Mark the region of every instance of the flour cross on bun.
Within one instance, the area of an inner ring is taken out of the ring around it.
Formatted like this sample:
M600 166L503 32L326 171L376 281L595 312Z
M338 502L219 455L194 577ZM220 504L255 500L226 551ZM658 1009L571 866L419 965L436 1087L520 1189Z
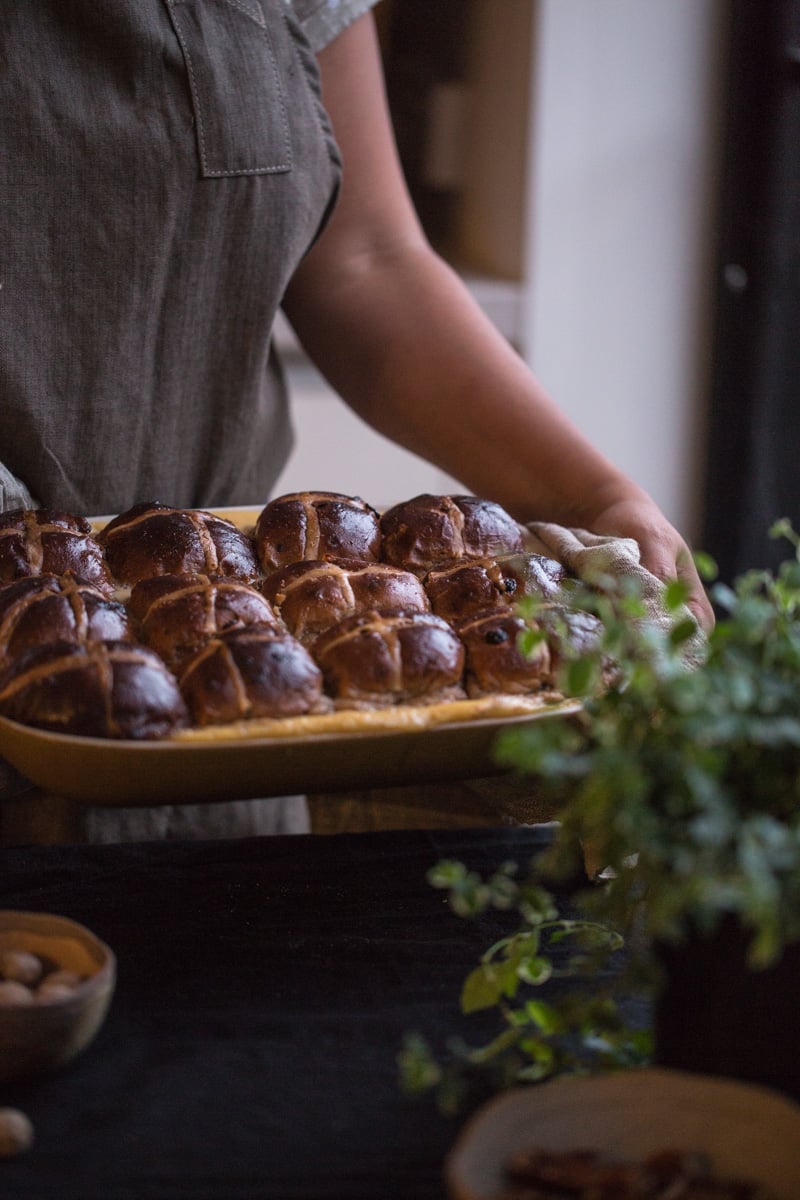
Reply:
M503 555L496 558L464 559L432 569L424 575L423 584L434 612L450 621L461 620L473 613L501 607L513 607L523 597L534 596L542 600L549 600L561 595L566 579L565 569L555 560L533 553Z
M230 630L210 639L185 666L180 676L180 686L194 723L201 726L223 724L243 719L289 717L319 710L325 706L322 694L322 673L306 649L286 629L262 625Z
M371 610L429 611L430 605L421 581L413 574L383 563L363 563L346 560L335 561L309 560L280 568L268 575L261 585L262 591L291 631L305 644L310 644L324 631L347 617Z
M57 576L69 575L80 582L94 585L110 595L114 589L99 541L93 536L91 524L87 518L51 509L18 509L0 514L0 585L22 578L49 574Z
M252 540L230 520L203 510L174 508L157 501L135 505L109 522L96 536L104 549L108 565L115 579L121 584L132 585L142 579L165 574L194 574L219 575L252 581L261 576Z
M503 607L466 617L454 625L466 648L466 692L472 698L494 694L529 694L558 691L561 671L570 660L594 647L603 630L599 619L589 612L573 610L559 603L545 603L537 609L533 617L525 618L511 608ZM522 650L522 636L532 631L540 639L530 648Z
M61 733L110 738L145 739L165 737L188 724L187 712L175 678L156 653L145 647L128 642L97 642L85 645L57 642L32 649L15 661L0 681L0 715L27 725Z
M106 640L129 640L133 637L131 620L124 605L111 599L100 588L79 582L72 577L47 574L24 578L0 588L0 662L17 658L29 649L57 641L73 642L77 644Z
M379 707L402 703L426 703L463 697L462 681L465 652L459 638L447 622L429 612L373 612L346 618L322 634L313 645L312 652L323 672L327 690L340 707Z
M535 693L552 688L553 681L551 651L544 634L531 650L524 653L519 642L523 634L531 626L510 608L504 607L492 611L475 614L458 623L456 627L466 650L466 690L470 699L493 694L524 694Z
M285 494L270 501L259 514L255 528L255 540L258 557L265 574L290 563L309 560L345 559L360 562L374 562L380 558L380 520L377 511L360 498L338 493L315 491Z
M128 604L129 610L136 620L139 637L146 644L158 652L171 669L176 671L211 638L227 630L255 625L279 625L279 620L268 600L254 587L241 580L220 576L188 575L163 575L141 580L132 588Z
M421 575L435 567L467 558L483 558L522 552L524 547L521 526L497 503L469 495L436 495L424 493L390 508L381 516L382 560Z

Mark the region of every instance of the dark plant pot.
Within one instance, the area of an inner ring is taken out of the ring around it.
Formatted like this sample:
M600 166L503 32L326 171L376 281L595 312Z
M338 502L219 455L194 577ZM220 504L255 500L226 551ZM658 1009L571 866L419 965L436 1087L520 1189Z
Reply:
M664 972L663 988L656 999L654 1016L655 1062L661 1066L728 1077L773 1087L800 1101L800 943L788 947L775 965L762 971L748 968L745 961L746 938L736 920L725 921L712 936L695 935L679 945L658 944L655 955Z

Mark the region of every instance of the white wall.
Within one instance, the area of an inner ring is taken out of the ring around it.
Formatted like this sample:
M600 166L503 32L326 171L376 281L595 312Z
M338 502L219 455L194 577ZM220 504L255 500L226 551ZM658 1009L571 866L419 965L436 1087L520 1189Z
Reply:
M518 281L503 280L478 288L481 300L519 345L551 394L598 446L652 493L673 521L692 537L698 520L710 290L714 180L717 159L718 81L723 39L721 15L728 0L512 0L484 0L476 9L483 24L493 15L504 27L491 39L481 25L479 41L493 57L478 74L476 90L488 88L510 68L504 47L511 16L531 40L527 169L518 172L524 192L525 240ZM278 485L279 491L322 487L360 494L380 508L422 490L447 491L454 484L441 472L372 433L338 401L309 367L293 372L298 446ZM465 201L466 217L487 221L487 189ZM505 152L495 182L516 176ZM498 107L478 94L471 100L484 115ZM485 155L492 139L475 135L473 153ZM483 179L492 171L489 163L468 166ZM505 103L497 121L497 142L502 144ZM482 243L482 252L491 253L490 235Z
M465 490L448 476L422 459L398 447L373 431L344 404L311 365L295 362L290 368L296 445L291 458L273 490L273 495L304 490L328 490L361 497L379 510L421 493L445 494Z
M650 491L675 523L693 537L698 523L711 288L711 261L724 0L540 0L532 119L527 266L526 355L549 392L601 449Z

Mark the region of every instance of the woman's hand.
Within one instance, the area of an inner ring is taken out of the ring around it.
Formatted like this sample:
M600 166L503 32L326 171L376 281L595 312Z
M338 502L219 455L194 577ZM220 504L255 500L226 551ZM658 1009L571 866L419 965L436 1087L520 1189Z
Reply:
M629 495L613 500L603 507L588 512L582 526L597 534L633 538L639 545L642 565L665 583L677 579L682 581L688 589L687 605L703 630L709 632L715 624L714 612L696 568L688 545L647 494L636 489Z

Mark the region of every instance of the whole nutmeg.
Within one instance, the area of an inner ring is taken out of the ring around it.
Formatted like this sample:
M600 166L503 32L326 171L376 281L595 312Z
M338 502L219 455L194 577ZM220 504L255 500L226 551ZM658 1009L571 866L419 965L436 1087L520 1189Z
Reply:
M29 1118L20 1110L9 1107L2 1107L0 1111L0 1157L12 1157L27 1150L32 1146L34 1138L33 1126Z
M70 999L74 994L75 988L66 984L52 983L47 981L37 989L34 995L34 1002L37 1004L50 1004Z
M85 977L73 971L65 969L57 969L46 975L34 992L34 999L37 1003L50 1002L70 998L78 987L83 981Z
M44 972L43 962L35 954L22 950L9 949L0 954L0 979L7 981L15 981L32 987L38 983Z
M27 1005L33 1004L33 993L26 985L15 980L2 980L0 984L0 1008Z

